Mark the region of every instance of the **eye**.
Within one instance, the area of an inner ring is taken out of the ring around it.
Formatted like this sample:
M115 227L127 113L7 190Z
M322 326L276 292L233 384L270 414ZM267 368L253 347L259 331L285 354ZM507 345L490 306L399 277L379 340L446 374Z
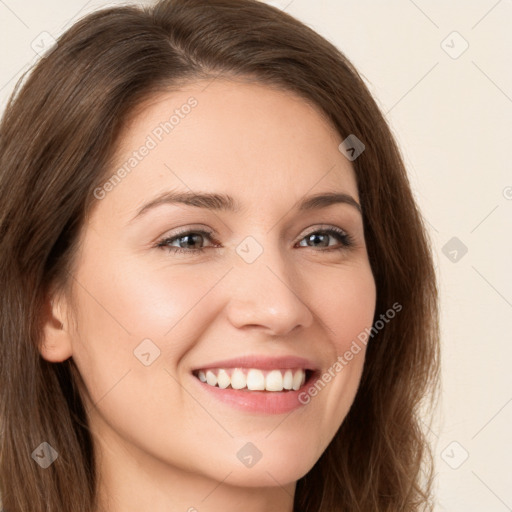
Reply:
M336 227L331 227L314 231L304 237L301 241L306 240L306 243L312 242L313 244L319 241L319 245L305 245L308 247L329 247L331 248L326 250L343 250L353 245L354 241L352 237L348 233L341 229ZM329 237L337 239L342 244L332 246L329 243Z
M194 231L190 230L188 231L184 231L173 236L162 239L157 243L157 247L166 248L175 253L197 253L202 252L206 249L203 247L194 247L194 245L206 239L212 240L212 233L204 230L196 230ZM185 247L170 245L176 242Z
M155 247L164 248L175 254L181 253L196 254L204 252L207 247L202 246L205 240L214 241L212 237L213 232L202 230L185 230L170 237L166 237L157 242ZM354 242L352 237L342 229L335 227L331 227L314 231L304 237L301 241L306 241L306 245L299 244L300 247L318 247L324 251L343 250L353 245ZM329 237L338 240L339 244L329 244ZM213 247L218 246L216 242ZM196 245L202 245L197 248Z

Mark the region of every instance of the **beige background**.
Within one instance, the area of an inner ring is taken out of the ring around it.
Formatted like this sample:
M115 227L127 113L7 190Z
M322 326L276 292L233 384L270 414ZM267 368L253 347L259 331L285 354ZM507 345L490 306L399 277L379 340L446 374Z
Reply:
M512 252L512 171L510 158L512 115L512 2L508 0L451 1L395 0L384 2L329 0L279 0L271 3L298 17L339 47L359 69L385 114L403 150L415 194L430 228L441 286L443 353L443 395L438 417L429 435L435 447L437 466L437 510L453 512L499 512L512 510L512 441L512 379L509 367L512 359L512 274L509 269ZM45 31L57 38L74 20L99 7L122 3L79 0L0 0L0 101L2 109L19 76L39 58L33 49Z

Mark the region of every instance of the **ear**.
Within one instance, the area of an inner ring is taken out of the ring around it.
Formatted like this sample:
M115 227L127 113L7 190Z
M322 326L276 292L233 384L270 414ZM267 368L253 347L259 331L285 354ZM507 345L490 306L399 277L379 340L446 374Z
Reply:
M70 324L68 312L69 308L67 301L63 294L54 294L53 296L49 296L44 305L42 315L42 320L41 339L39 349L41 356L46 360L50 362L61 362L72 356L72 348Z

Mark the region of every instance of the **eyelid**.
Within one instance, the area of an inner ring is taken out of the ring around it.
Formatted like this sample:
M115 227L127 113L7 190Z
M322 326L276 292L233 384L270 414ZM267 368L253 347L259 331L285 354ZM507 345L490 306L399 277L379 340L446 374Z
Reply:
M355 237L350 234L346 229L334 225L324 224L317 226L309 226L313 229L308 229L308 231L300 236L298 242L299 243L306 237L311 235L315 233L326 233L332 237L338 237L342 238L342 245L345 249L356 245L356 241ZM330 249L335 249L335 246ZM327 248L323 250L330 250Z
M304 229L302 233L299 237L299 240L310 234L315 233L318 231L325 231L331 229L339 230L344 233L348 235L348 231L336 225L330 224L320 223L322 224L314 224Z
M206 238L213 239L215 233L212 229L202 227L200 228L195 228L191 226L186 226L185 228L180 228L176 231L162 236L157 239L155 243L157 247L170 240L174 240L189 234L197 234L206 235Z
M178 253L182 252L191 254L200 253L209 248L214 248L219 246L219 242L214 239L214 235L215 231L208 228L195 228L192 226L186 226L173 233L159 238L154 246L157 248L166 248L171 252ZM346 230L337 226L329 224L311 225L302 233L294 244L294 247L305 239L306 237L316 233L323 233L333 238L337 238L339 243L337 245L324 247L319 249L311 248L320 252L325 252L346 250L356 245L356 239ZM191 234L199 234L212 242L211 246L196 248L183 248L170 246L169 242L174 242L180 238Z

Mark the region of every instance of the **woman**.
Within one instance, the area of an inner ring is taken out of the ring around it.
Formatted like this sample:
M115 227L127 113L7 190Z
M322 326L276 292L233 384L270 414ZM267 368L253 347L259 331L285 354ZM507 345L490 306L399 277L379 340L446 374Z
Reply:
M431 461L418 410L435 388L438 369L437 292L428 238L392 134L362 80L346 58L326 40L284 12L253 0L166 0L150 8L115 7L89 15L66 32L12 98L1 124L0 154L2 319L0 488L5 511L228 511L242 506L249 511L397 511L431 509Z

